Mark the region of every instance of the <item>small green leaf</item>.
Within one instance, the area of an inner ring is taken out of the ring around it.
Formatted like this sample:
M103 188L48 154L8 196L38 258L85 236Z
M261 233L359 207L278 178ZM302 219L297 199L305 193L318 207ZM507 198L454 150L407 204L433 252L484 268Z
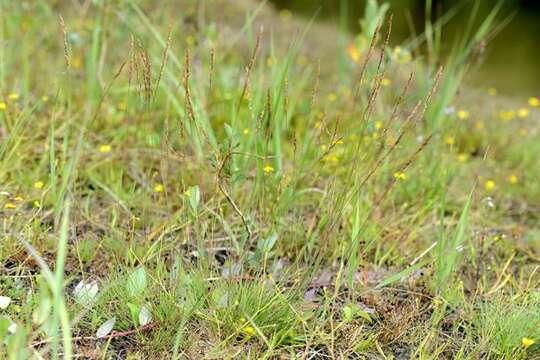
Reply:
M195 186L190 188L189 193L190 194L189 199L189 203L191 208L193 212L197 213L197 210L199 206L200 200L200 190L198 186Z
M137 305L133 303L128 302L127 305L129 309L132 320L135 326L137 326L139 325L139 321L138 316L139 318L140 307Z
M147 286L146 273L144 268L140 267L131 274L128 279L126 287L131 297L135 297L139 296L143 294Z

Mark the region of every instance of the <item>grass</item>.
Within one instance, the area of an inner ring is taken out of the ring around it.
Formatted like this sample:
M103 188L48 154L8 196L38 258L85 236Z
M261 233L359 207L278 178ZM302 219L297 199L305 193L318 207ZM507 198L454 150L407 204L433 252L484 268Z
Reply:
M266 4L222 2L167 2L160 6L132 0L119 2L97 1L87 5L0 1L0 297L0 353L7 358L371 358L535 358L539 353L539 233L540 179L539 102L536 98L508 98L463 85L475 49L496 27L500 7L479 22L475 19L447 57L441 53L443 23L428 24L429 31L413 41L414 48L389 46L390 22L384 8L371 1L372 17L361 22L375 37L350 37L331 29L324 39L313 35L328 32L328 26L278 15ZM449 59L441 69L434 59ZM419 55L425 42L430 56Z

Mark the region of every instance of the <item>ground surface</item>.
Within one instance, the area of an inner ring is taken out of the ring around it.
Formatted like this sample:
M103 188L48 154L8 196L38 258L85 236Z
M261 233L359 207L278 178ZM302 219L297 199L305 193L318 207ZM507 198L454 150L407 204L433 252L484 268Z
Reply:
M312 24L250 1L164 2L161 7L147 1L69 3L39 1L0 3L0 275L0 353L23 357L142 358L395 358L517 359L538 357L540 338L540 185L540 101L536 98L508 99L497 96L494 89L467 89L459 85L465 62L448 63L440 76L427 58L390 48L382 52L387 25L382 28L372 51L368 41L342 34L328 25ZM478 39L472 38L473 47L461 49L471 55Z

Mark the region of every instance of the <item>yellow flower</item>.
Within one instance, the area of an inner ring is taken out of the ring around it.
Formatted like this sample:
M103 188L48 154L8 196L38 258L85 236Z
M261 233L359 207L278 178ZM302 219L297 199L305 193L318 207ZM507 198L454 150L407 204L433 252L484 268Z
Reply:
M16 201L24 201L24 198L21 196L17 196L13 199Z
M384 86L389 86L391 84L391 80L387 78L383 78L381 81L381 85Z
M495 189L496 185L496 183L492 180L487 180L484 185L486 190L491 191Z
M292 15L291 11L287 9L284 9L279 12L279 15L282 21L289 21L291 19Z
M383 123L380 121L376 121L374 125L375 129L379 129L378 130L382 128L383 127Z
M401 64L405 64L411 61L412 60L412 56L409 50L404 49L399 46L398 46L394 48L392 55L392 57L397 63Z
M497 89L493 87L491 87L487 89L487 93L491 96L496 96L498 92L497 93Z
M5 102L0 102L0 110L6 110L7 108L7 106Z
M461 120L465 120L469 118L470 117L470 113L466 110L459 110L457 113L457 117Z
M111 152L112 148L111 145L107 144L104 144L99 146L99 152L103 153L107 153Z
M153 189L155 193L162 193L164 190L164 185L162 184L156 184Z
M42 102L47 102L49 99L50 98L46 95L45 95L41 97Z
M508 177L508 182L511 184L517 184L518 182L518 177L515 175L513 174Z
M251 326L245 326L242 330L245 335L250 336L250 337L255 335L256 334L256 330Z
M499 115L500 119L503 121L509 121L514 119L515 117L515 112L511 110L509 111L501 111Z
M33 186L36 189L42 189L44 186L44 182L42 181L36 181Z
M348 46L347 51L350 57L354 62L358 62L360 59L360 52L358 48L352 43Z
M334 143L337 145L343 145L344 144L343 140L338 140Z
M11 100L13 100L14 101L19 99L19 95L16 93L11 93L8 95L8 99Z
M335 164L339 162L339 158L337 156L333 155L328 155L323 158L323 160L326 162L330 162Z
M475 127L477 130L481 130L485 128L485 125L483 121L477 121L475 125Z
M16 207L16 205L12 203L6 203L4 207L6 209L15 209Z
M394 178L397 180L406 180L407 176L404 172L395 172L394 174Z
M337 99L337 97L335 93L329 93L327 97L328 101L333 102L335 102Z
M468 160L469 156L469 154L465 153L461 153L459 154L458 155L458 161L462 162L466 162Z
M525 118L529 115L530 111L528 108L522 108L518 110L518 116L521 118Z
M195 42L195 38L193 36L189 35L185 38L186 45L187 44L189 46L193 46Z
M269 173L270 173L274 172L274 168L270 165L266 165L263 169L264 172L268 174Z
M446 144L451 145L453 145L455 142L455 138L452 136L447 136L445 139Z
M522 339L522 343L525 348L527 348L531 346L535 343L535 340L525 337L523 338Z
M243 134L245 135L248 135L250 131L248 128L246 128L243 130Z
M41 205L39 201L37 200L36 199L33 203L34 207L39 208L41 207Z
M532 97L528 99L528 104L533 107L539 107L540 105L540 99L536 97Z

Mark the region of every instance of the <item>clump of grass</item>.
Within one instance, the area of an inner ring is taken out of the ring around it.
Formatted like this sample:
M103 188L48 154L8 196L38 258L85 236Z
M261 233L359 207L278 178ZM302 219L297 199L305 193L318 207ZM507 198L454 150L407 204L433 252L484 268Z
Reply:
M3 3L3 69L7 66L25 75L20 78L2 71L0 75L0 269L4 272L0 284L0 353L72 358L91 351L91 356L180 357L285 357L434 356L524 356L537 350L538 333L525 321L538 304L535 293L534 238L537 162L538 135L532 120L539 103L533 99L481 114L473 103L456 103L455 96L475 45L490 33L498 6L475 32L472 24L445 66L422 71L423 61L413 58L413 47L390 47L391 17L386 18L386 7L370 0L368 9L375 17L363 20L364 33L352 40L342 33L335 66L305 56L312 53L310 31L321 31L318 24L297 22L302 31L279 33L288 25L263 4L248 6L246 21L234 29L234 36L206 19L228 19L229 7L242 16L235 3L181 2L187 11L181 20L168 17L181 5L165 2L161 8L132 1L121 3L98 2L87 7L61 5L62 17L45 0L29 4ZM434 59L440 59L440 26L435 24L424 36ZM23 38L19 30L24 10L36 15L28 19L29 35ZM40 33L58 42L37 47ZM271 31L258 22L280 21ZM518 142L506 135L514 128L521 136ZM325 75L336 70L345 75L336 80ZM463 340L446 343L447 336ZM510 310L515 316L499 316Z

